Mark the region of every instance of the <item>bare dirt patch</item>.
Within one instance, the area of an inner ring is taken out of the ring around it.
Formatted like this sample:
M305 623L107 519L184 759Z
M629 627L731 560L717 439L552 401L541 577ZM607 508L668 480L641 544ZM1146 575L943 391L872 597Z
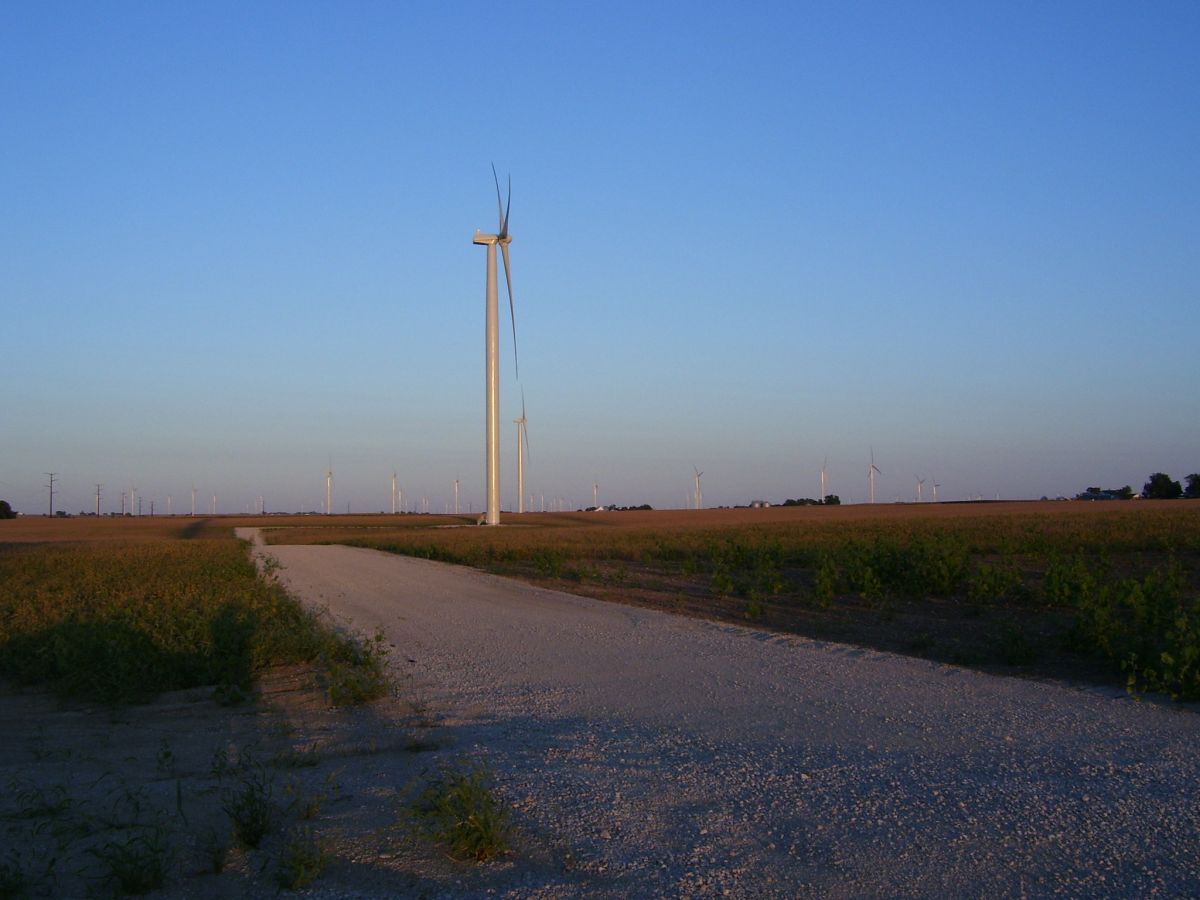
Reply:
M321 847L325 855L323 870L311 889L323 896L354 894L414 896L478 889L537 856L527 853L482 867L456 863L415 833L403 813L413 789L456 755L455 722L436 719L429 709L396 697L352 709L331 709L308 667L275 669L260 680L256 702L221 707L204 688L165 694L153 703L117 709L90 704L62 704L47 693L0 686L0 859L7 895L74 897L138 892L162 879L150 895L208 898L273 895L296 847ZM235 820L261 799L266 832L256 847L245 846L235 835Z

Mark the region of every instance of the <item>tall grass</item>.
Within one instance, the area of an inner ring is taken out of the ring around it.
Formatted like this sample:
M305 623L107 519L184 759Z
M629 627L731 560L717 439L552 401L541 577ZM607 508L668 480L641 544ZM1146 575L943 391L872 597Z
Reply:
M323 659L350 663L362 655L355 643L322 627L316 616L275 586L260 579L241 542L228 536L190 540L152 539L132 543L0 544L0 673L24 684L49 684L63 694L115 703L145 700L162 691L206 685L221 686L223 697L236 696L248 689L255 674L273 664Z

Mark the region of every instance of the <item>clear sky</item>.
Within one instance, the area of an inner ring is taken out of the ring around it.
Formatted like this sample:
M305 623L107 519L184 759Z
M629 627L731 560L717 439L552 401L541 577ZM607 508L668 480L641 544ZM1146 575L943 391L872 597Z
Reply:
M9 3L0 22L0 495L27 513L46 509L45 472L58 472L56 508L91 510L97 481L108 512L134 484L145 505L187 507L192 485L221 511L319 509L332 462L335 512L388 510L393 469L407 501L443 511L461 478L463 509L483 503L485 253L471 235L497 227L491 164L512 177L511 249L521 375L530 425L529 491L586 506L599 482L601 503L684 506L699 466L706 506L817 495L826 457L829 491L863 502L871 450L880 469L877 500L913 499L917 475L940 484L940 499L1053 496L1200 471L1200 51L1200 5L1194 2L832 3ZM514 505L516 385L505 308L502 380L504 505Z

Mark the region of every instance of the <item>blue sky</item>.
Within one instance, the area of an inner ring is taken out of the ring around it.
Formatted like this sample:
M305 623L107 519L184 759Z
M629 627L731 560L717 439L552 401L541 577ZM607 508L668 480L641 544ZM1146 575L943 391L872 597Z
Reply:
M108 511L133 484L146 505L218 496L219 510L319 508L332 460L336 511L389 509L392 470L412 502L442 512L461 478L463 508L483 502L483 252L470 238L496 226L490 164L512 176L512 254L521 380L529 415L529 490L574 506L602 502L683 506L699 466L707 505L816 495L825 457L829 488L850 502L866 499L869 452L875 451L878 500L912 499L918 475L941 484L940 498L1053 496L1200 470L1200 416L1194 343L1200 314L1200 7L1192 2L828 4L279 4L152 3L10 5L0 31L0 296L7 373L0 383L0 494L25 512L46 508L45 472L59 472L59 509L91 509L97 481ZM514 504L516 388L506 321L502 378L504 504Z

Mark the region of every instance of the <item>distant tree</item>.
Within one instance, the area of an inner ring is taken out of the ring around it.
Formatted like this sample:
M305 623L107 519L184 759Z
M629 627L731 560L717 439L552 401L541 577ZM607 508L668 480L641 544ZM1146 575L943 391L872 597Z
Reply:
M11 519L16 517L16 513L12 508L8 501L4 500L0 500L0 519Z
M1129 500L1133 499L1134 493L1132 488L1129 484L1119 489L1111 492L1120 499L1125 500Z
M841 505L840 497L835 494L830 494L825 496L823 503L825 505Z
M1183 490L1179 482L1171 480L1169 475L1159 472L1151 475L1148 482L1144 486L1142 496L1148 499L1174 499L1182 496Z
M1191 499L1200 499L1200 473L1194 473L1186 476L1187 486L1184 493L1185 497Z

